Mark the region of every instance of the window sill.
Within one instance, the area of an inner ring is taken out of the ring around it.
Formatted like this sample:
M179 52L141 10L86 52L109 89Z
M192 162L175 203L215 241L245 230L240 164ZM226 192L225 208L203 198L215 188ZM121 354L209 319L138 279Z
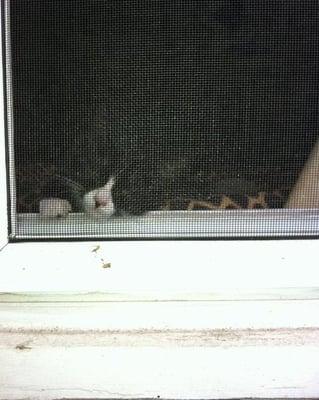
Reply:
M5 292L0 297L0 400L34 398L43 400L85 398L105 399L126 398L142 398L209 399L254 397L309 398L319 396L318 375L319 339L319 305L318 240L220 241L122 241L10 243L0 252L0 291Z
M41 302L34 299L30 302L12 302L0 301L1 328L0 333L0 400L35 398L43 400L85 398L103 399L144 398L205 399L266 397L271 398L314 398L319 396L318 374L319 342L319 320L313 317L318 315L319 300L253 301L115 302L100 301L94 302L46 301L44 294Z

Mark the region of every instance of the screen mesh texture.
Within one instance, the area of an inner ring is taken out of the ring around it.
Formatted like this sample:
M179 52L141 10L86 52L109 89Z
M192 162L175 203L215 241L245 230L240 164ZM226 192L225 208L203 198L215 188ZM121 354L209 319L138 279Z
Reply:
M234 2L227 0L21 0L9 2L12 82L13 108L14 168L9 172L15 175L16 188L12 188L12 200L16 205L17 236L32 237L149 237L180 237L186 232L191 237L247 236L251 235L257 225L259 234L304 234L309 226L314 234L313 214L300 214L301 208L316 209L316 203L302 202L288 211L287 202L318 138L318 70L319 4L313 0L242 0ZM318 183L304 188L297 196L307 199L318 196ZM315 181L318 171L310 169Z

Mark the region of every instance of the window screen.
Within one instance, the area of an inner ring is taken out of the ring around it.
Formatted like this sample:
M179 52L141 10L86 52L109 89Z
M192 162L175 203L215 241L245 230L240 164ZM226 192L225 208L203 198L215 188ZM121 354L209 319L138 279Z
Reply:
M317 235L319 201L317 172L319 156L315 149L318 136L318 68L319 6L317 0L123 0L12 0L4 3L6 84L8 117L8 143L12 238L176 238L263 237Z

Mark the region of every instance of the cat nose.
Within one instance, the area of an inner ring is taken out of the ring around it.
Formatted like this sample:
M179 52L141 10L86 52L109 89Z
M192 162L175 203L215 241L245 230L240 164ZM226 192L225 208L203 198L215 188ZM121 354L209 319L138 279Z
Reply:
M101 197L95 196L94 198L95 202L95 206L96 208L103 207L107 205L107 200L103 199L99 198Z

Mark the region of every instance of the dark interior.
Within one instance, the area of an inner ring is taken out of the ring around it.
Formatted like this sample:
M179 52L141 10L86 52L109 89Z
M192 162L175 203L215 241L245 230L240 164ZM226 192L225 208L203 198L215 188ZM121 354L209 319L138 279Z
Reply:
M14 114L14 133L18 212L36 212L41 198L53 196L71 199L75 211L80 211L77 193L103 185L115 170L118 174L117 185L114 189L114 201L123 209L134 214L153 209L189 209L189 199L198 201L194 208L207 208L213 203L218 209L225 195L231 201L225 208L248 208L249 199L265 192L265 202L259 208L275 208L282 207L318 135L319 4L317 0L35 0L12 0L10 4Z

